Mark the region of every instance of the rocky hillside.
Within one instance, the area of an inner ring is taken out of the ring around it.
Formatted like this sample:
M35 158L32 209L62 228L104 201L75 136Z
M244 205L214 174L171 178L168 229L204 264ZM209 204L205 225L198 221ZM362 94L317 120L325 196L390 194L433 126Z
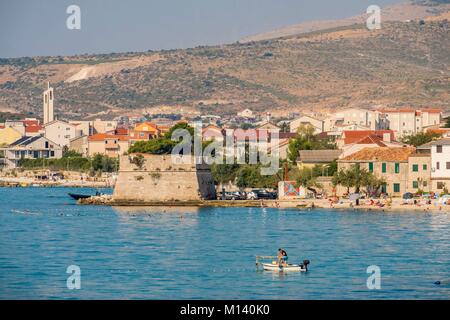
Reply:
M49 80L55 88L56 102L56 112L60 117L83 118L99 116L112 117L118 114L147 110L151 112L169 112L189 114L202 113L230 114L247 107L255 110L276 112L318 110L331 110L352 106L369 107L377 105L450 108L450 25L448 13L425 21L415 20L407 22L385 22L381 30L368 31L363 24L339 27L280 38L227 45L168 51L63 57L42 57L11 59L0 59L0 110L40 115L44 83Z

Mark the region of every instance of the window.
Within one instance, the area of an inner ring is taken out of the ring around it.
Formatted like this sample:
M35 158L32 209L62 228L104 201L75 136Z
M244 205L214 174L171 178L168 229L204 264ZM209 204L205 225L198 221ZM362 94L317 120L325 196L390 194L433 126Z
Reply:
M413 181L413 185L412 183L413 187L413 188L417 189L418 187L418 181Z
M50 156L53 157L55 156L55 152L54 151L50 151Z
M387 169L387 164L386 163L382 163L382 173L386 173Z
M440 162L436 162L436 169L439 170L440 168Z
M436 152L438 153L442 153L442 145L437 145L436 148Z
M400 184L398 183L394 183L393 188L394 186L394 191L395 193L399 193L400 191Z
M49 144L47 140L45 143L45 148L48 149L49 148Z
M369 168L369 172L373 172L374 168L374 166L373 162L371 162L368 164Z
M413 172L418 172L418 166L419 168L418 164L413 164L412 169Z
M423 170L426 171L427 169L427 164L423 164Z
M427 187L428 183L426 180L422 182L423 187Z
M437 182L437 189L442 190L444 187L444 183L442 182Z
M450 162L446 162L446 169L449 170L450 168Z
M395 163L395 172L396 174L400 173L400 163Z

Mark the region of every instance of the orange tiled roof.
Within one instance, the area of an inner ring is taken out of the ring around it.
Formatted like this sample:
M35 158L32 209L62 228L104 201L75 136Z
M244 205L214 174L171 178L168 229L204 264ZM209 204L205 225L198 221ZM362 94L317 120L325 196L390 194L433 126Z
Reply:
M420 110L423 112L434 113L442 113L443 111L442 109L434 108L426 108L428 109L424 109Z
M403 113L415 113L416 111L415 109L411 108L397 108L399 109L393 108L387 108L383 109L379 109L378 111L382 113L394 113L398 112Z
M375 144L381 147L385 147L387 146L379 136L375 135L369 135L354 143L359 144Z
M416 149L413 147L403 147L399 148L391 147L376 147L372 148L365 148L342 159L344 161L408 161L408 157L415 152Z
M343 130L344 143L346 144L350 144L355 143L369 136L375 135L383 139L383 135L388 132L391 136L391 141L395 140L394 139L394 132L391 130L363 130L349 131L345 130L344 132Z
M36 133L42 130L43 129L41 125L26 125L25 128L25 132L28 133Z
M141 123L135 126L134 131L147 131L149 132L153 131L157 131L158 130L158 126L154 123L146 121L146 122ZM147 130L144 130L144 127L147 127Z
M111 139L115 139L121 141L128 141L129 137L127 136L122 135L118 135L106 134L103 133L99 134L95 134L91 136L89 136L88 140L91 141L102 141Z

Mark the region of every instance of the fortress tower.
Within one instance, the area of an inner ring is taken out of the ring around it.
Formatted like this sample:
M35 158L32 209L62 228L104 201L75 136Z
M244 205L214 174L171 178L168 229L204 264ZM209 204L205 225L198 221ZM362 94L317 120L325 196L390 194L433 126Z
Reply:
M47 83L47 89L44 91L43 96L43 123L44 125L54 120L54 109L53 105L54 97L53 89L50 85L48 81Z

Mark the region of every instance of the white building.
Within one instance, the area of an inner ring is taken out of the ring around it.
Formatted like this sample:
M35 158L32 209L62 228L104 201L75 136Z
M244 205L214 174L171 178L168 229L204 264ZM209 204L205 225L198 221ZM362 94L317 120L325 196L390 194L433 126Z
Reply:
M376 130L381 129L380 126L379 112L365 109L355 108L349 108L335 113L324 121L324 131L338 131L342 127L347 127L351 125L354 125L367 130Z
M119 121L111 120L106 120L96 119L91 121L89 120L81 120L79 121L75 120L69 121L69 123L76 126L78 131L79 131L79 135L88 135L109 133L113 133L117 126Z
M236 114L240 117L247 118L254 118L254 114L253 114L252 110L248 109L246 109Z
M70 145L70 140L80 135L80 131L77 131L77 126L60 120L55 120L51 122L44 125L44 136L48 139L54 142L62 147Z
M54 159L62 157L62 148L55 143L46 138L42 136L34 136L32 137L23 137L13 143L7 147L0 149L0 150L4 151L5 159L5 163L6 167L10 169L18 167L21 159Z
M324 132L324 121L321 119L306 115L305 115L290 122L290 132L297 132L298 128L302 126L310 126L314 128L314 133L317 134Z
M450 190L450 138L444 138L430 143L431 147L431 172L432 190L439 192L441 192L445 189Z
M442 120L442 109L429 109L417 110L410 108L402 108L400 109L383 109L379 110L382 123L387 128L396 132L396 137L403 137L401 136L416 134L422 132L426 129L432 127L439 127Z

